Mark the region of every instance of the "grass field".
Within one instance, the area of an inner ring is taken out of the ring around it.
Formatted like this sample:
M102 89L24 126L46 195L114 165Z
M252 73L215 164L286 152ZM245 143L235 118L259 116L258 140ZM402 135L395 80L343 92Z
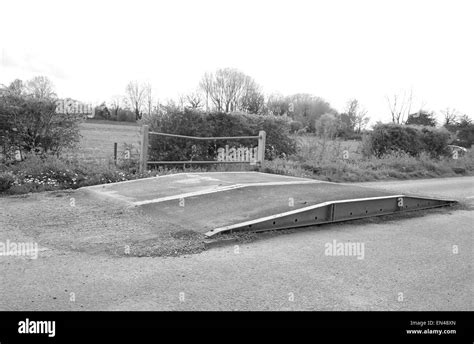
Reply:
M80 143L76 149L63 152L65 157L74 157L88 161L93 160L107 161L114 158L114 143L118 143L118 156L120 157L127 148L131 150L132 155L138 155L140 143L140 128L136 123L119 122L95 121L91 121L80 124L80 132L82 137Z

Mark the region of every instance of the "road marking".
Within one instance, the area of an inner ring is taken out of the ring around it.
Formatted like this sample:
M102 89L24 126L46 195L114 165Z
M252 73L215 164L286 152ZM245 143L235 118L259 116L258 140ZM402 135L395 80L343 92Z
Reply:
M147 200L133 202L134 205L138 206L147 204L158 203L173 200L191 197L232 190L237 189L249 187L260 186L272 186L295 185L325 183L317 180L303 180L301 181L275 182L248 183L242 184L235 184L227 186L219 187L192 192L174 195L170 196Z
M239 184L235 184L229 186L219 187L212 189L203 190L199 191L169 196L155 199L133 202L133 204L138 206L147 204L156 203L185 198L202 195L213 193L230 190L244 187L244 185Z
M466 197L466 199L470 199L474 198L474 196L470 196Z

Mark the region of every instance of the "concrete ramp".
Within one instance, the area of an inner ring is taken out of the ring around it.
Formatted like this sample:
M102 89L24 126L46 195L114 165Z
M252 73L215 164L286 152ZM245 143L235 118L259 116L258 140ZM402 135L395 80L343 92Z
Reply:
M255 172L209 172L207 173L184 173L95 186L84 188L93 193L123 202L138 208L149 216L175 224L177 228L202 233L210 237L220 234L247 231L261 231L308 226L355 219L451 205L456 201L435 199L409 195L401 195L370 188L351 185L326 182L316 180Z

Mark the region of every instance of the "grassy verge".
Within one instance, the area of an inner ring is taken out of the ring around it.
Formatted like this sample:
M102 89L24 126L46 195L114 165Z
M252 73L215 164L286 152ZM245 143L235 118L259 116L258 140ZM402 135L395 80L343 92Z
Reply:
M315 138L305 138L300 140L299 153L284 159L277 159L266 162L263 172L281 174L299 177L313 178L338 182L357 182L392 179L410 179L474 175L474 153L472 149L456 159L449 157L444 157L436 159L422 153L417 158L402 152L394 152L378 158L373 156L367 157L362 152L362 145L354 141L326 141Z

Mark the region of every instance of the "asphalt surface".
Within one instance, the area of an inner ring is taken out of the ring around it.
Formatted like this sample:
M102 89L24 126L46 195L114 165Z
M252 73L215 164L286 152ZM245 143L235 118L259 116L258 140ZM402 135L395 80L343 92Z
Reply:
M444 198L449 198L454 199L471 204L474 202L474 177L454 177L452 178L445 178L399 181L369 182L354 184L361 186L374 187L394 192L401 192Z
M317 184L321 182L317 180L256 172L207 172L203 173L180 173L108 184L91 186L83 188L88 191L134 204L161 201L165 199L178 199L182 197L188 197L194 194L199 194L208 192L221 191L232 188L248 185L270 184L307 183Z
M330 201L394 195L393 193L373 188L339 184L309 179L255 172L213 172L209 173L185 173L82 188L94 196L103 197L128 204L158 222L163 221L174 224L175 231L187 227L198 233L205 233L218 228L258 219ZM159 226L162 231L169 231L169 226Z
M341 185L333 183L317 183L313 184L276 185L262 186L253 186L185 198L185 206L180 206L179 200L173 200L157 203L152 203L140 206L141 210L149 216L182 226L187 226L197 232L204 233L216 228L240 223L290 211L329 201L370 197L386 196L393 195L392 193L364 187Z
M195 255L161 258L116 257L58 250L41 251L37 260L24 257L0 257L0 310L438 310L473 310L474 283L472 265L473 259L474 177L371 183L362 184L395 192L417 193L441 198L445 197L458 199L466 205L462 210L444 209L427 212L423 216L398 219L364 221L311 228L284 234L264 235L254 242L211 249ZM328 249L328 245L349 242L364 248L356 253L347 251L342 255Z

